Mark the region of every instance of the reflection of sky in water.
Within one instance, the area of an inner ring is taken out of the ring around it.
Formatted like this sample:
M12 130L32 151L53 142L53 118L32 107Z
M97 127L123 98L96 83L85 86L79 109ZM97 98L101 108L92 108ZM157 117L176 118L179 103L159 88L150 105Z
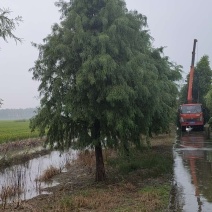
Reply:
M191 212L202 211L207 212L212 211L212 191L211 187L212 183L212 147L212 142L206 142L204 138L203 132L195 132L189 135L187 134L181 137L175 146L174 151L174 180L177 184L178 189L179 187L180 196L182 196L183 202L183 211L187 212ZM199 191L199 196L194 194L198 194Z
M53 151L48 155L33 159L27 162L23 165L16 165L6 169L2 172L0 174L0 192L4 186L4 188L13 185L19 185L24 191L21 195L19 199L25 200L28 199L32 198L40 194L41 194L40 188L44 188L53 186L57 184L57 182L42 183L38 182L36 184L36 178L37 178L42 175L44 170L45 170L52 165L53 167L60 168L64 168L67 162L75 158L76 158L76 151L71 150L67 152L65 152L62 154L58 151ZM17 200L18 197L13 197L15 198L11 201L16 200ZM65 169L61 170L65 172Z

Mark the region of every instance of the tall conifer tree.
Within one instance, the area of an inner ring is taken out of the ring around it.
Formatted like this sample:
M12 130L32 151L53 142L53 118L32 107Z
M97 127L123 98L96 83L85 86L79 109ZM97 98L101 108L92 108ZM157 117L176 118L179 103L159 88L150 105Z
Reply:
M44 39L44 44L39 45L34 44L39 50L39 57L32 69L34 79L40 81L39 91L41 98L41 105L38 109L38 113L31 121L31 130L38 128L42 136L47 130L47 142L51 144L57 143L59 148L74 146L80 148L90 147L95 149L96 159L96 181L102 181L106 178L102 150L102 145L113 147L123 147L128 153L130 141L139 144L140 133L148 134L150 128L153 124L153 118L156 113L163 113L162 108L166 107L171 109L173 102L168 93L174 89L173 98L175 98L175 86L174 81L180 76L179 70L157 51L155 55L151 43L151 38L147 29L146 17L134 11L128 11L123 0L73 0L68 3L61 1L57 4L61 8L62 20L60 24L55 24L52 28L52 33ZM162 114L157 120L159 125L163 118ZM166 113L171 112L167 108ZM163 80L165 84L162 89ZM168 95L163 97L163 93Z

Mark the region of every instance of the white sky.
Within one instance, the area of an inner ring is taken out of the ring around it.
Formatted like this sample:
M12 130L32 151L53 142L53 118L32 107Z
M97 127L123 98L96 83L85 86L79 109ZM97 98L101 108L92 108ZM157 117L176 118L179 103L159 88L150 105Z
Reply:
M0 0L0 8L9 8L12 12L11 17L21 15L24 21L17 29L14 34L24 39L22 44L16 44L12 39L6 44L1 37L0 40L0 96L4 101L2 108L22 108L35 107L39 105L38 94L37 89L39 83L32 80L32 73L28 72L29 68L34 67L34 62L38 56L38 50L31 45L31 42L42 43L42 39L46 37L51 31L52 24L59 21L60 14L54 4L55 0L38 0L34 1L24 0ZM136 10L140 13L147 16L150 33L154 40L154 47L166 46L165 53L170 59L178 64L183 66L184 76L189 72L194 38L198 39L197 47L196 62L206 53L211 61L212 55L212 0L159 0L126 0L127 8L131 10Z

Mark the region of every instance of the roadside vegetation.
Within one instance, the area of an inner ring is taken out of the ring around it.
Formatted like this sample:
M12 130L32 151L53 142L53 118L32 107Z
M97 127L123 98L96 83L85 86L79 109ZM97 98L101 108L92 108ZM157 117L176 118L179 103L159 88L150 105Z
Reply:
M0 144L3 143L11 141L16 141L25 139L38 137L38 133L37 131L31 132L30 128L29 127L29 120L18 120L14 121L0 121Z
M97 183L94 182L95 168L95 151L81 151L75 161L71 163L66 173L61 173L56 175L52 178L53 174L47 179L51 180L54 179L61 184L54 187L44 190L52 193L47 195L42 195L42 198L38 197L21 203L20 208L21 211L26 211L32 208L37 212L46 211L61 212L70 211L109 212L132 212L153 212L151 211L161 212L168 211L170 194L172 187L173 166L172 145L174 138L174 132L170 135L164 134L152 137L152 148L140 150L130 147L132 153L127 157L117 151L109 149L104 149L103 154L107 176L105 182Z

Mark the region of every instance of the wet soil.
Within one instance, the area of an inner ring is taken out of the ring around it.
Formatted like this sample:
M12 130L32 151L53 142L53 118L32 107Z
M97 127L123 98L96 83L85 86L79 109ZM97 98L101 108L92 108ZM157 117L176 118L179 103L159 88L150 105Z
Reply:
M166 184L171 184L171 180L172 176L170 174L161 176L160 177L143 179L141 178L142 174L141 171L134 172L124 177L111 168L106 164L106 168L107 178L106 182L98 184L94 182L95 176L95 169L94 164L87 166L76 162L71 164L67 169L67 172L61 173L53 177L59 184L53 187L45 189L50 194L43 194L26 201L18 201L11 204L6 204L4 207L6 208L1 207L0 211L17 211L30 212L59 211L100 211L98 210L85 209L81 210L77 209L70 210L61 209L60 205L63 204L64 198L71 194L79 193L81 191L88 189L99 188L107 190L114 190L114 192L117 192L117 188L122 187L126 187L125 193L129 193L129 190L134 199L138 198L137 189L141 189L146 186L150 186ZM164 155L172 155L172 146L174 139L174 135L165 134L165 135L158 136L152 139L152 150ZM35 141L31 142L27 141L20 142L27 148L33 146L42 145L44 141L38 141L39 145ZM11 151L12 151L22 145L15 146L17 144L10 144ZM101 207L103 211L110 211L105 207ZM150 207L149 210L142 210L147 212L155 209ZM150 205L154 205L154 199L150 201ZM39 151L32 156L35 157L39 155ZM138 210L134 209L133 211L143 211L139 209ZM134 189L137 192L133 193Z

